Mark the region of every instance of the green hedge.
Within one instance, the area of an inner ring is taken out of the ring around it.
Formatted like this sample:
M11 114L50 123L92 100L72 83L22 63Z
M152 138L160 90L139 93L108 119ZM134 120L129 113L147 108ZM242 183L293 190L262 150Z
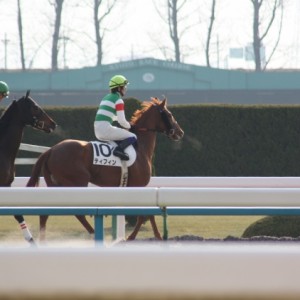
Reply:
M159 136L155 162L157 176L163 176L300 176L299 156L300 152L300 106L256 106L234 105L196 105L192 106L178 106L171 109L186 133L179 145Z
M266 105L257 106L241 105L208 105L184 105L170 106L169 108L185 132L184 138L179 142L173 142L163 135L158 134L154 165L157 176L300 176L300 165L299 161L300 147L300 106ZM93 125L96 108L86 107L60 107L46 109L59 126L55 132L49 135L35 131L27 127L24 134L23 143L50 146L64 139L70 138L88 140L94 140ZM139 107L140 101L132 98L128 103L126 110L127 119L131 116L132 112ZM28 176L32 166L17 167L17 176ZM19 157L31 156L29 152L20 151Z
M300 216L267 216L257 221L252 224L246 229L242 235L243 238L249 238L257 236L285 237L289 237L298 238L300 235Z

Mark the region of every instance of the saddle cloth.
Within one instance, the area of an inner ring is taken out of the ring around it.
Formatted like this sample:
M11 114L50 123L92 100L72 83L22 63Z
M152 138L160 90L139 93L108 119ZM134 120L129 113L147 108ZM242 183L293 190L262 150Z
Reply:
M113 151L114 149L117 145L117 143L113 141L91 141L91 143L93 147L93 164L96 165L122 167L122 162L126 164L128 168L130 166L135 162L136 158L136 152L133 146L131 145L126 148L125 151L129 156L129 160L127 161L121 161L121 159L120 158L113 155Z

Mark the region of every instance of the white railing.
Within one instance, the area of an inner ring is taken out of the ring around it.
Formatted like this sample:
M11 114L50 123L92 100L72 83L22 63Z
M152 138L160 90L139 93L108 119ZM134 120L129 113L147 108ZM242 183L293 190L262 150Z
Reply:
M147 187L178 187L217 188L231 188L229 187L238 188L295 188L300 187L300 177L151 177L150 181ZM25 186L29 178L27 177L16 177L14 181L12 186L19 187ZM45 186L45 181L41 176L40 181L41 186ZM95 185L90 184L91 187Z
M181 178L177 177L152 177L148 187L130 188L102 188L91 186L87 188L45 187L35 188L15 187L26 184L28 178L16 178L13 187L0 189L0 213L4 215L15 214L61 214L63 210L67 215L84 214L90 214L95 216L95 240L103 242L103 215L161 215L165 216L171 215L300 215L300 178L296 177L249 178L223 177L210 178L194 177ZM125 222L120 225L125 233Z
M22 143L21 142L19 149L20 150L32 152L42 153L48 150L49 148L49 147L33 145ZM15 160L15 164L18 165L22 165L35 164L35 163L37 160L37 158L16 158Z
M156 207L160 208L167 207L222 207L226 208L233 207L300 207L300 188L204 188L144 187L107 187L103 188L97 187L53 187L49 188L45 187L38 188L32 187L21 187L17 188L0 188L0 206L18 207L22 206L27 207L37 206L42 207L137 207Z

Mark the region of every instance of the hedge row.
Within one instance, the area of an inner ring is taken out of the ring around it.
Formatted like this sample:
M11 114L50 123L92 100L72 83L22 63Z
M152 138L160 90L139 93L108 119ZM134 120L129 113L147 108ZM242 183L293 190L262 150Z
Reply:
M186 106L174 107L173 112L185 131L185 136L179 146L159 137L155 163L157 174L167 176L300 176L300 170L299 156L300 152L300 106L255 106L233 105L201 105L197 106Z
M300 106L268 105L261 106L247 105L202 105L184 105L170 106L169 108L185 132L184 138L179 142L173 142L165 136L158 134L154 163L156 176L300 176L300 165L299 161L300 147ZM72 138L87 140L94 140L93 125L96 108L86 107L46 108L49 114L60 125L55 132L49 135L35 131L27 127L24 134L23 143L50 146L64 139ZM127 118L139 107L140 103L137 99L130 99L128 103L126 112ZM16 176L28 176L32 166L18 166ZM27 152L20 151L19 157L35 156Z

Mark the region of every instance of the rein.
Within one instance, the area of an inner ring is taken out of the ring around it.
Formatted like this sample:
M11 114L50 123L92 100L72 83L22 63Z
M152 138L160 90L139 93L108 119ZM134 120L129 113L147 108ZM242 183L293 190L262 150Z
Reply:
M33 116L33 119L32 126L35 128L43 130L45 126L45 122L42 120L40 119L43 117L43 113L41 109L38 114L38 115Z
M38 114L33 116L33 120L31 126L35 128L43 130L45 126L45 122L39 119L43 116L43 113L41 109ZM29 99L30 100L29 94L30 96L30 90L27 90L25 97L25 99Z
M174 134L175 129L171 128L168 132L166 130L162 130L157 128L148 128L142 127L136 128L138 127L133 126L133 131L146 132L154 132L163 133L167 135L171 135Z
M159 130L154 128L153 130L153 128L137 127L133 126L133 131L148 132L148 131L153 132L159 132Z

